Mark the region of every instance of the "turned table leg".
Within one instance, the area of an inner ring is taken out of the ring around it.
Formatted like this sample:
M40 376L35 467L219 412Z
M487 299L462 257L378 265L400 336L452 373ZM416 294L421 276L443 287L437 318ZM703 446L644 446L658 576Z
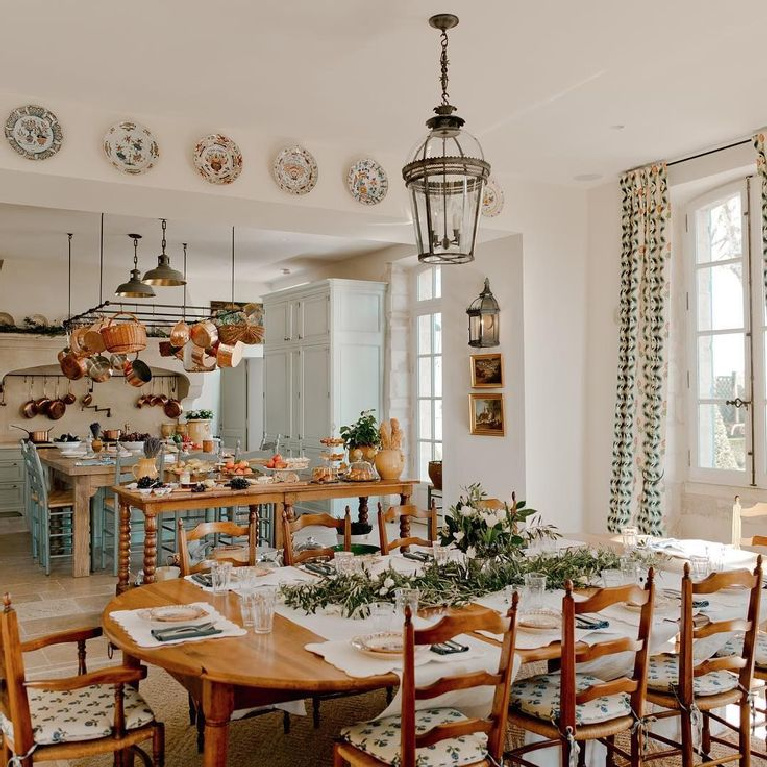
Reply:
M121 501L119 507L118 576L118 580L116 591L118 596L129 588L130 584L130 557L131 535L131 519L130 504Z
M155 583L155 573L157 562L157 516L153 513L145 512L145 535L143 551L143 584Z
M227 759L229 724L234 705L232 688L205 680L203 684L202 703L205 720L203 767L226 767Z
M359 497L358 517L358 521L362 524L368 524L368 497Z
M400 538L406 538L410 537L410 517L406 514L402 514L400 517ZM400 496L401 505L404 506L408 505L410 501L410 494L401 493Z

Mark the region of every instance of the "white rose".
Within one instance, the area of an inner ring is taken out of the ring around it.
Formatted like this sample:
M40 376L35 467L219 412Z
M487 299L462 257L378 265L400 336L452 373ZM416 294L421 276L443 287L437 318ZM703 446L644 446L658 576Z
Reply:
M394 581L393 579L389 577L384 580L383 585L386 589L389 589L394 586Z
M468 559L472 559L476 558L477 555L476 548L472 546L473 547L468 547L466 552L466 556Z
M379 593L380 596L386 596L387 592L388 594L388 590L385 586L380 588Z
M464 537L464 533L461 531L457 531L453 533L453 537L455 540L455 542L460 542Z
M467 505L461 508L460 512L462 516L467 517L474 515L476 512L475 508Z

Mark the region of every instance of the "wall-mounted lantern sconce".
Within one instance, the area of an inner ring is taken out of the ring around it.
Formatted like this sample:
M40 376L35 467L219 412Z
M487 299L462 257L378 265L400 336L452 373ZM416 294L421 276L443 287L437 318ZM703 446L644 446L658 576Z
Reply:
M489 281L486 277L484 287L478 298L474 301L466 311L469 319L469 339L468 344L473 347L480 348L494 347L499 345L500 310L499 305L492 293L489 286Z

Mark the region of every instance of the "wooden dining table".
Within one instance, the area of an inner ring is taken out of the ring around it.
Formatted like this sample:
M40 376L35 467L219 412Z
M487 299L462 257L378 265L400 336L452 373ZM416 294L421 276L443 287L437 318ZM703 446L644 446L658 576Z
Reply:
M210 489L203 492L175 491L165 495L145 494L125 486L114 487L119 503L118 581L116 591L118 595L130 588L131 509L137 509L144 514L143 571L143 583L154 583L157 565L158 531L158 517L163 514L194 510L239 507L246 507L257 510L259 506L275 504L279 515L283 507L291 518L294 514L294 506L309 501L358 498L358 520L365 523L368 519L368 497L399 495L401 505L409 503L416 480L380 481L372 482L324 484L307 482L252 485L243 490L234 490L227 487ZM406 535L408 531L408 517L402 516L401 533Z
M63 457L58 449L50 448L38 450L41 463L54 473L55 477L71 487L74 495L73 518L73 541L72 574L75 578L88 576L91 571L90 544L90 513L91 499L100 488L113 486L115 474L115 464L77 465L86 459Z

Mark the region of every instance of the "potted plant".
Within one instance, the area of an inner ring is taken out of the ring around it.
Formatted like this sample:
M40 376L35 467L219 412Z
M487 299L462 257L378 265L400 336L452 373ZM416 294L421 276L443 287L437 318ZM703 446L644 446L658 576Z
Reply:
M375 459L380 440L380 436L374 408L362 411L356 423L350 426L342 426L339 431L340 436L344 441L344 446L349 452L350 463L361 460L365 460L372 463Z
M372 527L369 523L355 522L351 522L351 543L367 543L371 532L372 532ZM343 544L343 534L338 532L337 539L340 544Z
M210 423L213 417L213 411L205 409L188 411L186 415L187 435L194 444L199 444L202 448L202 442L207 439L211 439Z

